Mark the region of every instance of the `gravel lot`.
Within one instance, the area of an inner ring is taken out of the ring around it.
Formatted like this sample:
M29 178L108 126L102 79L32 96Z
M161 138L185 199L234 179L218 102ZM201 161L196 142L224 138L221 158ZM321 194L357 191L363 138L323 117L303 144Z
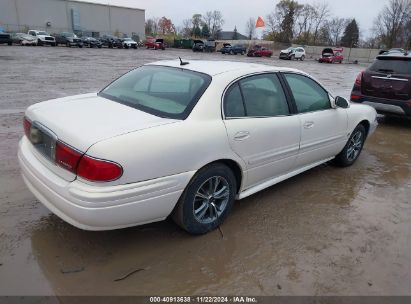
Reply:
M326 164L236 203L232 213L222 227L223 239L218 230L199 237L190 236L169 221L110 232L87 232L74 228L53 215L35 199L25 186L20 176L16 154L18 141L22 134L22 119L25 108L34 103L53 98L96 91L130 69L147 62L180 57L184 59L235 60L294 67L312 74L336 94L348 97L355 77L365 67L357 65L322 65L314 61L292 62L264 58L252 59L240 55L202 54L181 50L154 51L150 50L72 49L61 47L17 47L0 46L0 220L0 295L272 295L410 295L411 269L411 124L409 120L395 119L383 119L374 136L368 140L362 155L354 166L342 170ZM136 269L141 270L121 281L114 280Z

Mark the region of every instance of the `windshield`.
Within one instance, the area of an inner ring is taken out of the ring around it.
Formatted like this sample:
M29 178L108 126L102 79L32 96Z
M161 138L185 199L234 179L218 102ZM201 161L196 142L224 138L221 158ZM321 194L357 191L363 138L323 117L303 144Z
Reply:
M49 35L47 32L41 31L36 34L38 35Z
M193 108L208 86L211 81L211 77L207 75L200 73L178 68L159 66L143 66L132 71L119 78L99 93L100 96L158 116L177 119L185 119L190 113Z
M129 38L124 38L125 41L131 41L133 39Z
M385 58L383 59L379 59L375 60L369 68L370 71L377 72L395 74L402 74L411 75L411 60L404 58L400 59L400 58L396 59L392 58Z

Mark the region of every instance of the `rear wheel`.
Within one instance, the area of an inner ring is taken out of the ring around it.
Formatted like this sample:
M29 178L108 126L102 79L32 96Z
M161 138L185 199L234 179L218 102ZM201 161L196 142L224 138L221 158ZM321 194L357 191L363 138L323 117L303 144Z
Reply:
M358 158L362 150L365 141L366 135L366 131L363 125L361 124L355 128L350 137L346 145L342 151L336 156L335 161L336 164L342 167L347 167L352 165Z
M302 61L304 61L305 57L303 54L300 59Z
M174 221L183 229L192 234L203 234L213 230L223 223L234 203L237 187L235 177L233 173L226 165L216 163L205 167L197 173L187 186L180 199L172 215Z

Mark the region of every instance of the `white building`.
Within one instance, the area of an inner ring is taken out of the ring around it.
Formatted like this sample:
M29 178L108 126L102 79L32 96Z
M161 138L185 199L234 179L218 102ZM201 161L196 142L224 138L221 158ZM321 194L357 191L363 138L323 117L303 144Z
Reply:
M145 16L145 10L104 4L97 4L84 1L72 0L0 0L0 26L7 31L25 31L29 29L36 29L45 30L50 33L57 33L65 31L73 32L86 32L91 35L98 36L105 34L123 33L129 36L136 35L140 37L144 37Z

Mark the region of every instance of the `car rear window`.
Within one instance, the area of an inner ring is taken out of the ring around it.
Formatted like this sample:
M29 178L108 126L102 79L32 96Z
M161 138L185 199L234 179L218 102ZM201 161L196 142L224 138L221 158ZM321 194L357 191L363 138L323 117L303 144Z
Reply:
M406 60L406 58L400 59L402 58L385 58L383 59L379 59L375 60L369 68L369 71L385 73L400 74L404 74L411 75L411 61L410 59Z
M204 74L184 69L160 66L144 66L129 72L113 82L99 93L100 96L149 113L157 116L176 119L186 119L199 99L207 88L211 81L211 76Z

